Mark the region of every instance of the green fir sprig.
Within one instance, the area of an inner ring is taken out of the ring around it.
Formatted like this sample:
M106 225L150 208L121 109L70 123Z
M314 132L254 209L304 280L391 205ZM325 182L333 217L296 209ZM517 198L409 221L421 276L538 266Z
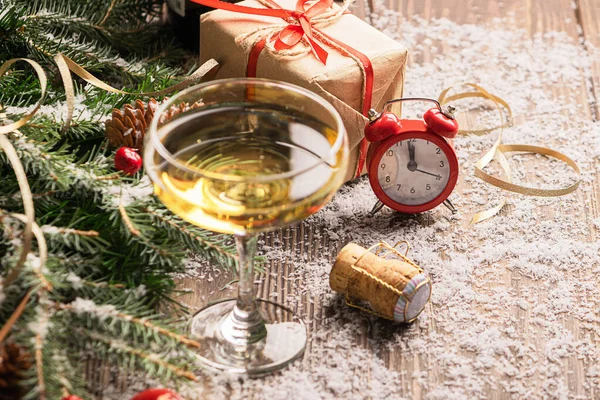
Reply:
M21 270L14 269L23 246L23 219L16 216L24 212L21 188L5 152L0 151L0 346L11 340L33 356L33 365L20 383L27 399L59 399L69 393L91 398L82 375L85 354L172 384L195 379L195 349L200 345L185 335L185 324L163 312L174 287L173 273L182 270L184 257L192 251L225 268L236 266L235 248L230 237L205 231L189 224L170 213L153 197L150 183L141 172L131 177L118 173L113 166L114 153L105 141L103 122L113 109L134 101L138 96L104 92L75 78L76 101L72 124L67 131L63 130L66 96L53 57L60 52L71 58L99 78L116 87L125 87L132 93L165 89L186 73L176 61L183 55L171 42L165 27L159 21L163 3L159 0L114 0L93 2L85 0L0 0L0 63L12 58L25 57L38 61L48 73L49 87L44 106L27 125L7 136L25 170L32 193L37 225L41 234ZM39 83L31 68L21 62L0 79L0 125L17 120L30 111L41 95ZM42 265L40 259L45 242L49 259Z

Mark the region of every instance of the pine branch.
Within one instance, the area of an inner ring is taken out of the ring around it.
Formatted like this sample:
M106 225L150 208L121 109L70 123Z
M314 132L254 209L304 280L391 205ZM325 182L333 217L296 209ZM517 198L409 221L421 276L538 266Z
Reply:
M102 123L111 110L132 102L139 96L107 93L75 78L76 100L73 124L66 132L62 129L65 106L65 94L52 57L60 51L115 87L124 87L133 92L159 90L171 85L182 70L167 65L168 60L181 54L160 36L161 28L157 22L163 3L159 0L114 0L95 2L84 0L0 0L0 62L15 57L29 57L41 62L47 72L50 84L44 107L29 124L9 137L23 165L33 192L36 221L41 227L48 244L49 258L44 266L31 254L25 266L9 286L0 289L0 330L34 354L36 363L23 383L28 390L27 398L60 398L70 392L90 399L81 376L81 349L87 349L96 357L103 357L160 379L196 380L195 375L186 368L195 366L197 342L185 335L182 322L155 312L174 289L172 273L181 270L184 256L191 250L225 267L234 268L237 254L229 236L211 233L190 225L172 215L143 188L142 172L130 178L116 172L113 165L113 153L106 145ZM23 226L5 215L22 212L21 192L4 152L0 152L0 175L2 179L0 223L0 284L8 268L19 256ZM40 95L39 84L26 65L12 70L0 79L0 101L13 121L28 113ZM92 311L74 310L78 299L111 312L106 315ZM36 254L42 248L33 244L32 253ZM22 300L23 293L31 293L30 299Z
M67 143L72 146L80 146L89 143L96 146L104 141L104 129L100 123L101 115L95 116L91 116L91 120L83 120L79 119L76 113L75 121L67 132L62 132L63 122L54 120L48 116L44 115L37 116L33 118L31 123L20 130L29 139L38 142L44 142ZM56 105L55 109L61 109L63 105ZM16 117L20 117L22 114L18 115L12 114Z
M131 367L135 364L147 373L165 381L170 379L173 375L193 381L199 380L193 373L187 370L182 366L176 364L171 360L159 354L146 352L136 348L131 347L123 343L106 336L81 329L77 331L86 336L93 342L105 345L102 347L96 347L96 350L114 359L126 369Z
M97 254L111 244L106 240L100 237L99 231L91 230L82 230L66 227L58 227L47 225L41 227L48 239L49 244L56 249L63 249L68 248L84 254ZM76 221L71 225L76 226L78 221Z
M76 359L78 365L81 358L79 352L76 353L66 348L60 347L54 347L48 353L52 356L49 358L53 361L56 379L60 387L60 399L67 397L71 394L78 394L83 397L87 394L84 389L85 384L75 371L78 371L71 362L71 359Z
M20 56L32 55L46 66L54 70L52 58L55 54L61 52L90 71L106 78L110 77L128 80L144 80L146 65L157 64L155 56L168 48L172 50L164 53L172 55L159 60L163 64L171 57L180 54L169 42L156 41L160 29L157 22L161 11L160 3L152 0L147 1L135 0L128 1L102 2L72 1L66 2L11 0L0 14L0 38L6 38L0 41L0 61L4 61L2 54L12 54ZM128 61L123 60L122 55L128 55Z
M10 70L0 81L0 102L3 106L24 107L34 104L41 97L40 87L39 83L34 74L25 72L24 70Z
M115 330L118 324L119 332L131 332L145 340L152 337L159 338L159 344L167 345L168 341L172 343L172 347L175 348L182 344L192 348L200 348L200 344L196 341L158 324L158 320L154 323L150 315L145 315L140 317L117 310L113 305L97 306L95 303L78 298L74 303L60 305L59 310L65 310L79 315L86 313L105 322L105 327L110 330ZM100 310L101 314L97 315Z
M42 352L43 340L41 335L37 334L35 338L35 365L37 376L38 381L37 388L38 395L40 400L46 400L46 387L44 375L43 358Z
M224 266L230 268L235 268L238 259L236 249L229 236L223 235L215 234L199 229L164 211L157 208L143 207L142 211L151 217L155 225L166 231L169 236L175 239L180 240L196 252L212 260L217 260Z
M49 391L47 386L48 382L47 376L48 372L46 365L49 360L45 356L44 351L47 343L46 336L51 328L49 304L51 303L48 297L49 293L45 290L40 290L38 294L41 303L35 306L35 316L31 322L26 325L29 333L33 335L33 351L35 363L35 377L36 381L34 391L24 398L32 398L34 393L38 399L45 400L52 391Z

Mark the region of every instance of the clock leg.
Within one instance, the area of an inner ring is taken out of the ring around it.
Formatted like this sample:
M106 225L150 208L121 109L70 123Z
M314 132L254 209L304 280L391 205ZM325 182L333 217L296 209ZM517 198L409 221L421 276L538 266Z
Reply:
M374 206L369 213L372 217L374 215L383 208L384 204L381 201L377 201L377 202Z
M452 213L453 214L457 213L457 210L454 206L449 199L446 199L443 203Z

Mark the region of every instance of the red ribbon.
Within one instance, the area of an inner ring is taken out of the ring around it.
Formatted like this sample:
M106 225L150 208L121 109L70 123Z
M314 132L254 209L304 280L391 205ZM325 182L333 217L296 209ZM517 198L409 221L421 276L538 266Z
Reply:
M337 50L344 56L350 56L360 61L365 74L365 90L362 105L362 114L368 117L368 112L371 107L373 84L373 67L368 57L358 51L312 26L311 18L323 12L331 7L333 0L320 0L305 10L306 4L309 0L297 0L296 10L287 10L270 0L263 0L272 8L254 8L217 0L190 0L193 2L214 8L240 13L281 18L291 23L280 31L275 40L274 46L275 50L284 50L292 48L305 38L314 56L325 65L327 61L328 53L315 38L315 32L329 45ZM247 70L247 77L256 77L258 59L267 42L266 37L256 43L249 55ZM360 144L359 157L355 177L359 177L365 163L368 143L364 137Z

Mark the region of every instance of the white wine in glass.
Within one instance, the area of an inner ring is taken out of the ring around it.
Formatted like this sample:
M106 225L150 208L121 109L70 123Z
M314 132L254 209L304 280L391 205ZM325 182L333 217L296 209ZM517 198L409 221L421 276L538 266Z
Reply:
M237 373L263 374L278 370L303 354L306 342L306 330L302 321L287 308L272 302L255 298L253 263L257 233L280 228L299 221L316 212L329 201L341 184L347 167L348 150L347 141L341 118L332 106L314 93L293 85L260 79L236 79L209 82L186 90L173 97L156 112L146 141L144 158L146 171L154 183L156 193L165 206L190 223L212 231L234 235L238 250L238 297L207 306L193 316L192 333L201 344L199 356L203 364L214 369ZM169 118L172 113L164 113L175 106L185 110Z

